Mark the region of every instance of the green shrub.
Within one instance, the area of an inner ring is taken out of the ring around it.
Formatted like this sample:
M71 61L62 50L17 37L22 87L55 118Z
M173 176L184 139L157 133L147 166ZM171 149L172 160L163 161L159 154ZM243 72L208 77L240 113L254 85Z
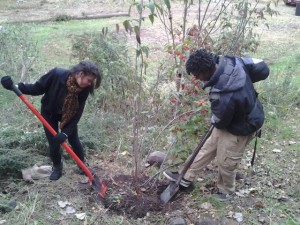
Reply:
M30 132L24 132L22 129L13 127L10 127L0 130L1 137L0 138L0 148L20 148L24 149L24 150L33 148L33 147L39 151L44 152L46 152L48 144L42 127L34 131Z
M30 34L34 32L34 28L33 25L23 24L3 24L0 29L0 71L2 70L1 75L2 73L13 76L17 79L14 80L22 81L27 80L35 65L38 57L37 43Z
M126 109L126 99L132 95L132 88L134 88L134 81L132 63L129 56L127 46L126 47L127 41L125 35L113 33L90 33L88 34L84 34L76 37L72 48L73 56L81 60L92 60L99 66L103 73L103 81L100 89L96 92L95 97L90 103L97 107L104 107L105 110L111 109L115 110L123 105Z
M63 15L59 15L55 17L54 21L58 22L67 21L71 20L72 18L72 17L68 15L62 14Z
M10 127L6 128L2 128L0 131L0 169L7 172L14 173L18 174L21 169L28 167L38 162L45 161L48 157L48 155L46 159L47 151L47 142L42 128L37 129L36 131L30 132L24 132L23 129L18 128L14 127Z
M38 162L42 162L47 161L48 157L47 158L43 156L36 154L34 149L11 148L10 148L0 148L0 170L7 173L18 174L20 175L21 170L23 169L31 166Z

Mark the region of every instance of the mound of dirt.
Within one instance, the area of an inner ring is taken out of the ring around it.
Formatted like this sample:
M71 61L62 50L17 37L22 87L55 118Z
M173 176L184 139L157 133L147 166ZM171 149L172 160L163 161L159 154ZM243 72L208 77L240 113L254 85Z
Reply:
M104 205L104 207L115 213L119 215L123 215L125 214L132 218L141 218L146 216L152 212L161 212L169 210L174 210L180 208L182 204L172 204L172 202L167 206L162 205L159 197L162 192L167 188L168 184L160 181L156 181L152 183L148 182L149 177L144 177L136 178L132 176L128 175L118 175L102 181L107 185L108 189L106 198L102 202ZM88 184L79 184L80 187L78 188L82 193L86 194L90 194L88 190L90 190ZM180 197L175 199L180 201Z

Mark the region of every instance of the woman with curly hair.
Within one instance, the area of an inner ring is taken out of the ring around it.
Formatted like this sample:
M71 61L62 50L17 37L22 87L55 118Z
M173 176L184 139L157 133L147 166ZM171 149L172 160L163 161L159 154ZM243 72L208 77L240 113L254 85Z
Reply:
M49 145L49 154L53 164L53 170L50 176L50 180L57 180L62 176L63 166L60 150L60 144L67 140L72 147L74 152L82 162L86 164L83 147L78 136L78 129L77 125L82 115L88 95L93 94L94 90L100 86L102 77L101 73L95 63L88 61L83 61L73 67L69 70L61 68L53 68L34 83L19 83L18 88L23 94L36 96L39 95L43 95L41 102L41 114L57 133L54 137L45 126L44 129ZM11 87L12 82L11 77L7 76L1 80L3 86L9 90ZM84 170L80 170L79 173L84 174Z

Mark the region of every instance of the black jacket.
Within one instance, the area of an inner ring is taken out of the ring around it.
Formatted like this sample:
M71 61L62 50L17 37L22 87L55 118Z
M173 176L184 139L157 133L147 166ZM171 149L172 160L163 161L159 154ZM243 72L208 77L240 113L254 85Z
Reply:
M20 90L23 94L36 96L44 94L41 100L41 115L46 114L49 116L55 116L60 115L65 96L68 92L66 84L67 79L69 75L69 70L58 68L54 68L44 75L36 82L33 84L19 83L18 86ZM87 88L78 93L79 108L77 112L69 122L65 126L61 131L65 133L69 136L77 126L83 112L86 100L89 94L89 88Z
M242 58L225 56L219 58L219 63L217 69L208 82L204 86L204 88L211 87L209 99L210 98L212 114L212 124L219 129L225 129L235 135L245 136L253 133L263 126L264 116L263 106L257 98L257 94L254 88L252 81L254 82L254 78L252 78L253 72L256 77L262 77L263 80L269 75L269 69L263 61L255 61L249 58ZM255 77L255 81L259 80Z

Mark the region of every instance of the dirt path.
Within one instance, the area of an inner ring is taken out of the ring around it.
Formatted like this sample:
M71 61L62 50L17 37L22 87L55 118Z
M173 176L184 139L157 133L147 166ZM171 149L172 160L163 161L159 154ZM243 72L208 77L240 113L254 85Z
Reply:
M54 20L56 17L66 15L72 17L79 17L90 16L103 15L115 13L127 13L128 9L127 4L124 5L123 1L117 1L113 2L109 1L100 1L94 0L86 1L74 0L76 1L64 0L18 0L13 3L3 0L0 4L0 22L8 22L27 21L25 22L33 21Z

